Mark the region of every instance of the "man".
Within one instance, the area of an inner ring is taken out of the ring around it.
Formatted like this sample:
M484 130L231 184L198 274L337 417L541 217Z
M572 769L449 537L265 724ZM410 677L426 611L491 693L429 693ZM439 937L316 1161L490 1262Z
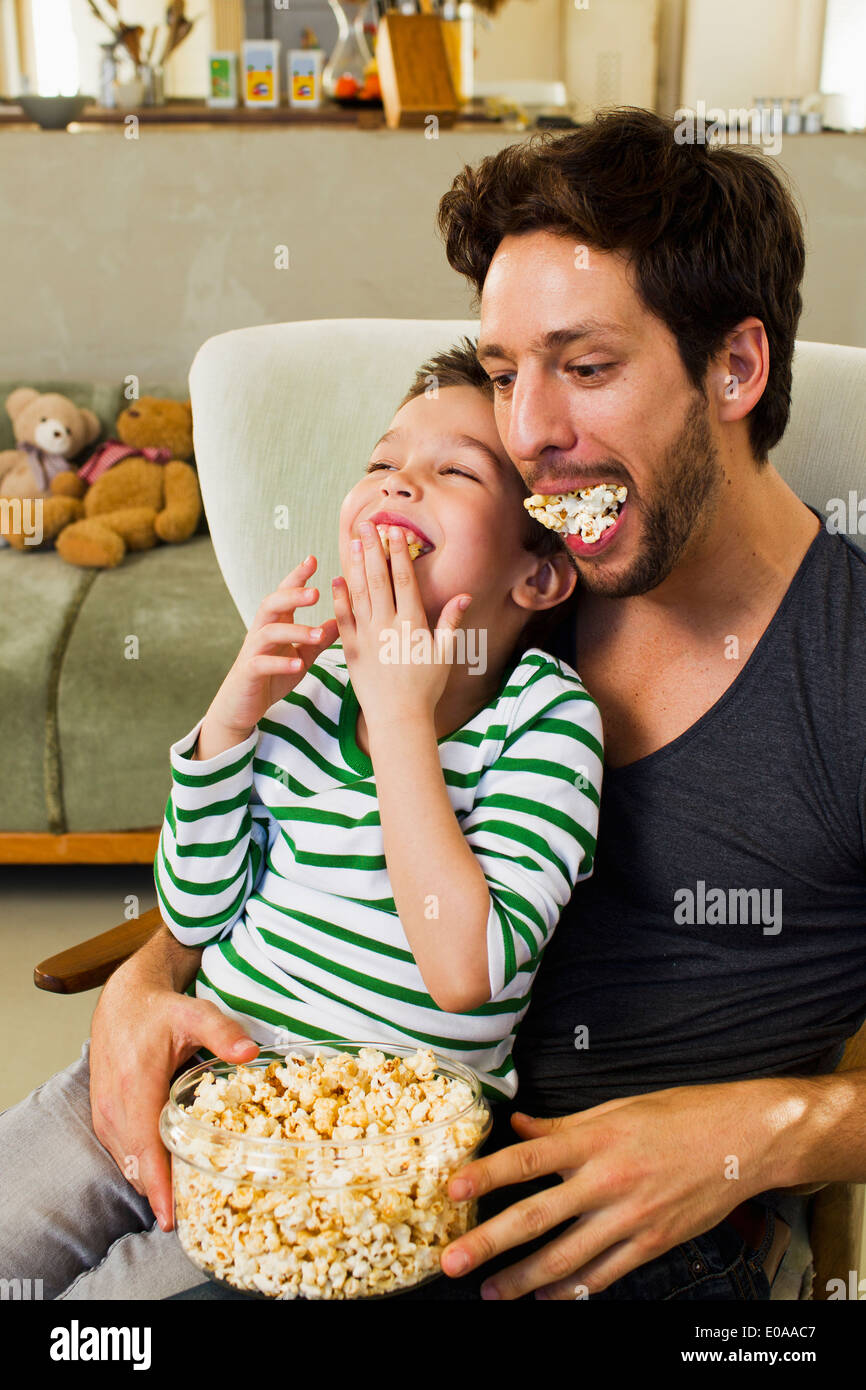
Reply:
M486 1272L498 1297L766 1298L798 1205L790 1190L866 1177L866 1078L829 1074L866 1011L866 750L865 559L843 537L831 537L764 460L785 429L804 254L798 215L768 165L743 151L675 145L670 124L632 110L533 148L514 146L460 175L440 207L449 257L481 294L480 360L495 384L501 440L529 485L549 495L608 480L628 488L619 519L593 544L568 543L583 586L577 631L560 632L560 655L576 666L601 706L607 741L596 873L576 891L547 954L518 1043L519 1105L542 1119L514 1119L517 1139L465 1169L451 1184L454 1197L481 1193L483 1224L450 1247L443 1264L452 1278L403 1297L475 1297ZM41 1105L79 1136L57 1188L81 1193L77 1245L6 1187L17 1221L17 1247L64 1298L155 1297L190 1286L190 1269L178 1244L163 1236L172 1224L169 1167L156 1125L171 1077L200 1046L231 1062L252 1059L257 1047L216 1005L183 995L200 957L163 930L108 980L93 1018L90 1064L92 1124L70 1068L22 1103L33 1126ZM20 1165L22 1192L45 1155L32 1143ZM95 1271L93 1250L110 1254Z
M566 536L582 587L576 631L561 634L559 654L572 662L600 705L605 729L606 769L595 876L576 891L545 960L517 1047L521 1110L555 1118L513 1120L520 1143L478 1161L452 1183L452 1195L477 1195L540 1177L541 1190L511 1205L449 1248L442 1266L454 1276L501 1257L481 1296L766 1297L798 1212L792 1190L866 1177L866 1074L829 1075L866 1012L866 656L866 557L795 496L766 459L785 428L804 259L801 225L791 199L766 160L744 149L677 145L669 122L633 109L599 116L593 125L557 140L511 147L460 174L439 206L448 259L480 296L479 360L493 381L502 443L534 493L556 496L601 483L626 486L628 499L597 542Z

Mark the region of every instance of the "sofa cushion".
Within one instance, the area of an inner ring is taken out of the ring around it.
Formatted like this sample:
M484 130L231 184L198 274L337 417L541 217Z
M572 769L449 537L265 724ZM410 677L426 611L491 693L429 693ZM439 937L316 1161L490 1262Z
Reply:
M0 552L2 684L7 733L0 815L0 831L121 831L160 826L170 788L169 745L189 730L205 712L243 642L246 629L225 586L209 536L196 536L187 543L129 555L117 570L85 571L66 565L54 552Z
M46 831L54 827L56 757L48 753L56 745L55 696L58 672L56 663L64 649L69 630L94 576L64 563L55 554L22 552L0 548L0 695L4 716L3 776L0 785L0 831Z

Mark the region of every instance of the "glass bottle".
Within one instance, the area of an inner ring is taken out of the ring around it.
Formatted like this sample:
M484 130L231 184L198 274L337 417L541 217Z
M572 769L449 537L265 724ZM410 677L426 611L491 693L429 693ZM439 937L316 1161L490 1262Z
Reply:
M358 6L353 26L356 32L364 42L369 50L372 58L375 58L376 45L378 26L380 16L379 7L375 0L363 0Z
M336 94L336 86L339 79L348 75L355 79L358 91L364 84L365 69L372 61L372 56L363 34L363 29L358 33L354 21L361 6L354 0L328 0L337 21L338 29L337 41L322 74L322 89L326 96L333 98ZM352 15L351 23L347 11Z
M114 41L100 45L102 56L100 66L100 81L99 88L101 105L105 108L113 108L115 104L114 82L117 74L116 47Z

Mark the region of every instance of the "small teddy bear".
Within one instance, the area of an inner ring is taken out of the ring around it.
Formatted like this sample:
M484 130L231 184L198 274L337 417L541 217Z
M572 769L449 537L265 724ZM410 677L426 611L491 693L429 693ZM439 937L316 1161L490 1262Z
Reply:
M127 551L147 550L159 542L178 543L188 540L196 530L201 516L202 504L196 472L188 461L193 453L191 403L143 396L121 413L116 422L116 439L108 441L79 469L79 476L90 485L83 502L84 519L74 521L56 537L57 554L73 565L96 568L111 568L120 564Z
M81 499L87 487L70 462L98 437L101 430L100 420L91 410L79 407L60 393L41 394L33 387L20 387L7 397L5 405L12 422L17 448L0 452L0 499L5 499L6 505L0 507L0 536L16 549L37 548L51 543L60 531L85 514ZM34 513L37 501L39 526L34 527Z

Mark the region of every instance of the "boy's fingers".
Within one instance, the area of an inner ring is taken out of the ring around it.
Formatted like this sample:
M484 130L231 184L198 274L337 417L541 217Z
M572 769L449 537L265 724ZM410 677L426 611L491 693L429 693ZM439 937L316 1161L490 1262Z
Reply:
M443 605L437 624L437 630L444 630L455 632L460 628L466 609L471 601L470 595L457 595Z
M389 527L389 541L391 561L391 570L397 615L403 618L417 621L423 616L423 609L414 568L415 562L411 558L404 528L400 527ZM427 626L426 616L423 625Z
M338 624L334 618L329 618L319 625L321 632L321 636L317 639L305 642L299 642L297 645L312 649L320 649L331 645L338 635Z
M371 620L380 627L390 619L394 610L394 599L392 588L391 577L383 543L377 531L373 527L372 534L367 532L362 544L362 555L365 578L369 600Z
M318 625L314 628L299 624L281 623L267 623L259 632L259 643L264 647L281 647L289 645L313 645L320 640L322 633Z
M308 606L318 601L319 595L318 589L292 585L287 578L281 584L277 590L263 599L248 632L255 632L271 622L293 618L295 607Z
M348 581L349 595L353 610L355 622L362 621L369 622L371 615L371 606L362 541L351 541L350 560L350 573Z
M351 633L354 629L354 616L349 597L347 581L342 576L332 579L332 594L337 626L340 633L346 631Z
M301 574L308 576L314 572L317 564L315 556L311 555L302 561L283 579L278 587L282 588L298 583L298 576Z
M447 612L450 625L455 628L461 624L466 610L469 606L471 602L471 596L467 594L457 596L453 599L448 601L443 610L443 613Z
M321 648L329 647L339 636L339 628L335 619L328 619L322 626L323 630L322 637L320 641L317 645Z

